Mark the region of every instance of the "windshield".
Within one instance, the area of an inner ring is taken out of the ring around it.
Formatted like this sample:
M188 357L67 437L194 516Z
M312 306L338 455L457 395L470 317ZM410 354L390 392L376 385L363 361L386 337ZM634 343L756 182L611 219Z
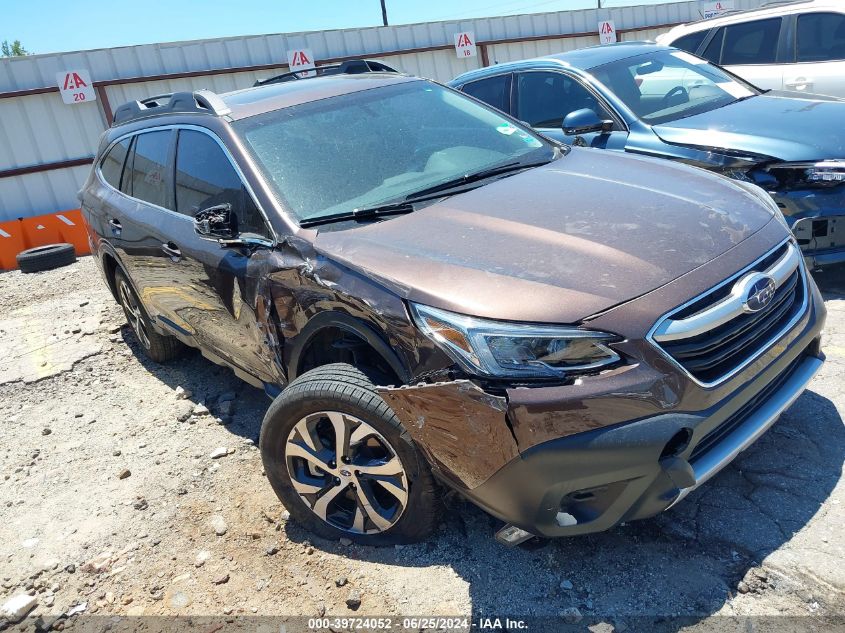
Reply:
M738 100L759 94L756 89L723 70L683 51L660 51L625 59L595 68L590 72L628 106L637 117L648 124L657 124L675 120L716 109Z
M554 147L533 133L508 121L500 114L462 95L427 81L411 81L306 103L243 119L234 124L283 204L298 222L396 201L459 177L516 161L528 163L553 159Z

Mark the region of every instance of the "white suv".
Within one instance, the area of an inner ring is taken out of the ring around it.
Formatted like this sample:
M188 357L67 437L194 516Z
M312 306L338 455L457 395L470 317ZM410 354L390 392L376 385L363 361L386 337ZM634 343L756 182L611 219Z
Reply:
M845 97L845 0L805 0L796 2L774 2L752 11L732 12L715 18L677 26L656 39L661 44L670 45L698 55L724 67L763 89L785 90Z

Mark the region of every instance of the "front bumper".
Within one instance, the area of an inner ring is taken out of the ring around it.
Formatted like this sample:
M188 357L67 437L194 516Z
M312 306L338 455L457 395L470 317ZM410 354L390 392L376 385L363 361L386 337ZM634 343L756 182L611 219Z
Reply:
M470 500L501 519L534 534L550 537L582 534L605 530L621 522L650 517L669 508L712 477L763 434L800 395L824 362L816 343L793 359L786 358L771 367L750 385L716 408L699 414L666 414L608 428L549 441L533 447L500 470L482 485L464 493ZM707 450L695 456L696 446L712 432L731 427ZM672 450L673 438L686 437L686 428L694 439L679 452ZM770 384L778 385L772 392L766 389ZM750 412L745 406L748 402L754 405Z

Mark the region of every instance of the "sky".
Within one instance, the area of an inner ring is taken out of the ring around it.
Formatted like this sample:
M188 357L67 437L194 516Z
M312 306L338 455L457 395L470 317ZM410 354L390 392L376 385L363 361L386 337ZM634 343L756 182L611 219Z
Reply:
M19 40L29 52L38 54L139 44L243 35L321 30L382 25L380 1L378 0L202 0L0 0L0 40ZM389 24L398 24L586 8L597 6L594 0L386 0ZM603 6L658 3L666 0L603 0Z

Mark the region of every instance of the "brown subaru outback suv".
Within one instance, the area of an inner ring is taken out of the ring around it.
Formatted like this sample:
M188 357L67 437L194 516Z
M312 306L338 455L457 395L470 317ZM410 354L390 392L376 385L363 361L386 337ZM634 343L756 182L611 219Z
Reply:
M262 424L260 447L268 479L293 518L322 536L378 544L422 540L438 524L440 490L452 489L505 522L497 537L513 545L534 535L561 536L592 532L664 511L712 476L759 437L799 395L824 360L819 346L825 308L781 214L762 189L681 164L558 145L478 101L433 82L376 69L346 67L305 79L288 76L223 96L205 91L160 96L122 106L100 144L94 167L80 195L96 260L148 356L163 363L190 345L275 398Z

